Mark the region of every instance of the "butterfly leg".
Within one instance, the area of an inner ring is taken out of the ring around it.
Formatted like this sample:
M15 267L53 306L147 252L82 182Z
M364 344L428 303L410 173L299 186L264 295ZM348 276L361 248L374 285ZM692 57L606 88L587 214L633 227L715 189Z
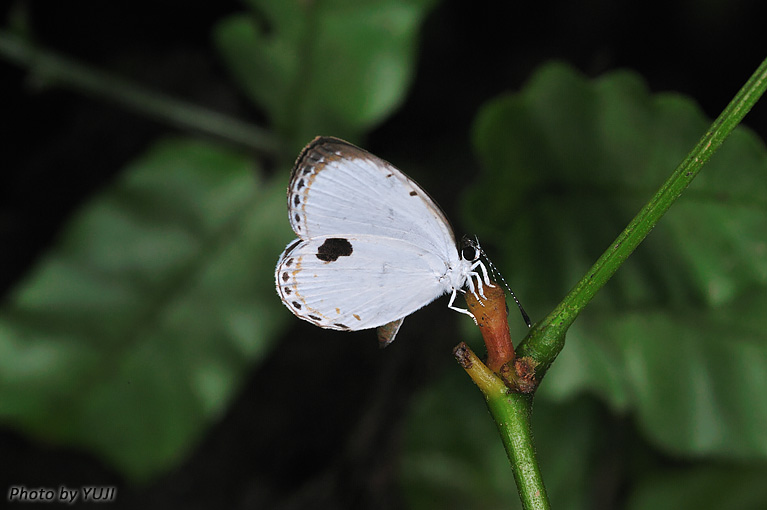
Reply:
M457 294L457 289L453 288L450 300L449 299L448 308L450 309L470 316L473 320L476 326L477 321L473 314L466 309L460 308L453 305Z
M467 285L469 290L482 305L483 306L481 298L486 299L483 292L483 288L482 283L480 279L480 275L474 271L470 271L472 272L467 273ZM477 278L477 285L475 286L474 282L472 278Z
M488 272L485 266L481 260L477 260L471 267L470 269L473 270L477 267L481 268L483 278L486 285L492 288L493 286L490 281ZM476 271L473 276L476 276L479 282L479 276Z
M480 295L483 300L486 299L483 291L484 289L482 280L484 279L484 284L490 287L495 287L491 284L487 270L483 263L478 259L470 268L467 280L470 292L472 292L484 307L482 300L479 300ZM476 290L472 278L473 277L477 279L477 285ZM478 267L481 269L482 275L478 272L473 270Z

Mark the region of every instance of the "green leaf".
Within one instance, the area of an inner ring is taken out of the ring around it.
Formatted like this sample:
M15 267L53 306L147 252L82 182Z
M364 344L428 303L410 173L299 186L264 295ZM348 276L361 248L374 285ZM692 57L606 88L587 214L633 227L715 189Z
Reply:
M635 414L647 437L668 451L688 455L715 455L733 458L766 458L767 449L767 399L760 397L767 392L767 313L767 178L767 153L763 144L748 129L738 128L680 200L570 329L566 345L541 387L541 395L563 400L587 389L605 398L616 409ZM592 81L559 63L543 67L521 92L496 98L482 109L473 135L486 172L468 195L467 210L490 251L533 317L541 317L568 291L697 142L710 123L691 100L675 94L651 94L635 73L615 72Z
M81 210L63 230L57 247L48 253L0 311L0 415L3 421L43 441L82 447L108 460L134 480L144 480L181 459L210 422L220 415L246 371L264 356L287 317L273 291L273 269L277 253L292 236L285 220L284 182L264 184L250 158L214 145L185 140L162 141L124 171L116 183Z
M353 139L379 122L399 105L412 78L416 53L416 39L421 21L435 0L411 0L406 2L387 0L360 2L353 0L338 0L322 2L251 0L252 14L238 14L221 21L215 31L215 42L234 76L254 103L262 107L278 132L292 143L296 150L316 135L327 134Z

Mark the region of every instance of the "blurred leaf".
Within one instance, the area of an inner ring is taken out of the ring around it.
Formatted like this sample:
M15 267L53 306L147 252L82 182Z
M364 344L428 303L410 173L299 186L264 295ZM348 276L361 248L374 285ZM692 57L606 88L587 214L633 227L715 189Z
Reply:
M632 510L718 510L722 509L733 510L763 510L767 505L767 470L765 466L746 467L738 466L704 466L686 470L663 470L640 482L639 489L630 496L628 508Z
M292 236L285 220L285 183L263 184L250 158L211 144L185 140L162 141L124 171L119 181L80 211L63 231L59 242L0 310L0 415L3 421L47 442L80 446L106 458L134 480L142 480L180 460L203 430L224 409L245 372L263 357L287 317L273 290L273 269L277 253Z
M413 74L418 28L424 16L435 0L380 0L361 2L354 0L336 0L323 2L251 0L252 14L234 15L220 22L215 32L215 41L230 69L252 101L264 109L277 131L289 140L296 151L315 135L326 134L354 139L381 120L401 103Z
M436 508L447 510L469 508L478 510L503 506L518 499L510 467L495 426L490 418L481 395L466 375L456 368L412 402L412 411L408 419L407 436L400 474L404 491L413 510Z
M565 348L541 387L543 395L563 399L588 389L604 397L614 408L634 413L647 436L669 451L689 455L713 454L733 458L763 458L767 456L767 374L767 227L767 151L748 129L738 128L679 201L571 328ZM520 93L501 96L484 107L475 124L475 142L487 172L468 195L467 208L491 253L504 253L497 261L534 318L539 318L569 290L686 155L710 123L690 100L674 94L650 94L637 74L617 71L591 82L564 65L554 64L542 68Z
M475 509L520 508L513 475L496 428L487 411L481 394L466 375L457 367L414 400L409 418L401 472L401 483L411 508L415 510L438 509ZM533 422L536 445L548 493L554 508L571 509L592 508L588 504L590 477L593 470L591 453L601 429L594 406L582 400L575 404L563 405L536 402Z

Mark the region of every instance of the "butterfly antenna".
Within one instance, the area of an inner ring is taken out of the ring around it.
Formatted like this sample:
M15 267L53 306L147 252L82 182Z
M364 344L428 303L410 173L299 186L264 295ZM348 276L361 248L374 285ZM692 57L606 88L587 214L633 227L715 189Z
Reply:
M523 318L529 329L532 325L528 315L524 309L521 303L513 292L503 276L480 246L477 238L475 238L476 247L487 262L494 277L495 278L500 278L504 286L518 307Z

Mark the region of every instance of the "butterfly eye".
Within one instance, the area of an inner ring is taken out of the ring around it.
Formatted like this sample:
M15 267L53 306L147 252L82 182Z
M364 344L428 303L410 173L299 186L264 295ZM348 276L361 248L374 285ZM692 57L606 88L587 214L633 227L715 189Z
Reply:
M475 247L470 245L465 245L461 251L461 255L464 260L473 261L477 260L478 256L478 253Z

